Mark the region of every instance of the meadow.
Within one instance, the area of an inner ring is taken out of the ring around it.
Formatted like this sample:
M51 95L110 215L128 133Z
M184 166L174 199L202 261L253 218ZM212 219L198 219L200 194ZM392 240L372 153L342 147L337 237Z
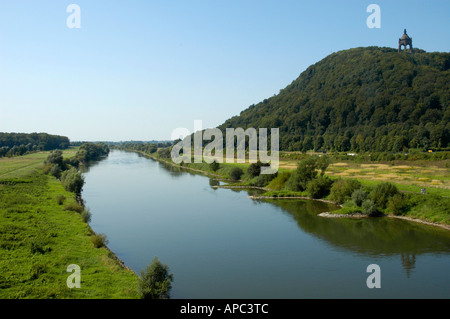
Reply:
M64 189L60 181L52 176L42 174L41 166L50 152L40 152L23 156L0 159L0 298L96 298L138 298L137 288L138 276L132 271L124 266L106 246L96 248L91 240L96 235L87 222L83 219L81 207L77 204L74 193L68 192ZM67 268L71 263L81 267L81 288L68 288L66 281L71 274L67 272ZM64 156L74 156L76 149L64 150Z

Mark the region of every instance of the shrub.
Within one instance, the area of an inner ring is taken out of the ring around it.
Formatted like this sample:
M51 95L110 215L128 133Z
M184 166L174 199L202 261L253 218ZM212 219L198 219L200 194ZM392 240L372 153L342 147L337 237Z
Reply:
M49 173L53 176L58 179L61 177L61 169L59 165L53 165L50 170Z
M100 233L98 234L94 234L90 236L91 241L94 245L95 248L100 248L107 245L108 243L108 241L105 234Z
M290 172L281 172L277 174L277 177L272 180L267 186L269 188L275 190L280 190L284 188L285 186L286 181L288 180L292 173Z
M237 167L236 167L232 169L230 173L230 177L234 180L239 180L243 174L243 172L241 168Z
M362 204L362 213L371 217L378 216L380 213L375 204L371 199L366 199Z
M61 150L55 150L50 153L45 162L47 163L54 164L58 165L58 166L62 167L63 163L63 155Z
M294 171L289 179L286 183L286 188L293 191L303 191L306 189L308 182L316 178L317 174L316 168L317 169L319 168L318 157L312 156L300 161L298 165L296 170Z
M361 188L359 189L354 190L351 196L353 203L357 206L361 207L362 204L367 197L367 193Z
M85 223L89 223L91 220L91 214L89 209L84 209L81 214L82 219Z
M388 200L387 207L394 215L401 215L406 212L408 206L407 202L406 197L399 193L393 196Z
M331 179L326 176L321 175L315 179L311 180L307 185L306 191L307 191L310 197L315 198L320 198L324 197L329 194L330 190L332 186L333 182Z
M77 194L80 194L84 184L84 179L82 175L78 171L76 168L72 168L69 170L64 171L61 175L61 181L64 187L67 191L73 192Z
M83 211L83 207L79 205L76 203L69 203L65 205L64 206L64 210L69 211L73 211L79 213L81 213Z
M220 164L214 160L213 162L209 164L210 169L215 172L220 168Z
M258 161L256 162L258 163L254 163L250 164L247 170L248 175L252 178L259 176L261 173L261 166L263 165L262 162Z
M338 203L343 203L352 196L353 192L357 189L361 189L361 185L360 182L355 179L338 179L333 185L331 188L330 193L330 199Z
M56 198L56 203L57 201L58 205L62 205L64 203L65 199L66 199L64 195L58 195Z
M371 193L370 196L377 206L382 208L385 209L389 199L390 198L399 193L397 187L393 184L388 182L385 182L378 184L375 188Z
M253 163L251 164L250 164L247 170L248 175L252 178L255 177L259 176L261 171L261 167L256 164L257 163Z
M259 187L263 187L269 184L277 175L276 173L274 174L262 174L257 177L253 180L251 184Z
M152 262L145 270L146 271L141 271L141 275L139 279L139 284L138 289L140 294L143 299L170 299L171 282L173 281L173 274L169 274L169 270L168 266L161 263L157 257L155 257Z
M49 174L51 169L53 166L52 164L48 163L44 163L42 167L42 170L43 174L47 175L48 174Z

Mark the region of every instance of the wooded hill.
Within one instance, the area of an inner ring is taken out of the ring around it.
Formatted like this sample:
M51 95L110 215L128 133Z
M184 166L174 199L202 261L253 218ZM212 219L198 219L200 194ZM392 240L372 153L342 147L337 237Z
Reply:
M393 48L367 47L340 51L332 54L308 68L294 81L276 95L248 108L218 127L225 133L225 128L280 128L280 149L287 151L327 150L344 151L389 151L398 152L410 149L444 149L449 147L450 131L450 111L448 107L450 99L450 53L429 53L415 48L415 54L399 53Z

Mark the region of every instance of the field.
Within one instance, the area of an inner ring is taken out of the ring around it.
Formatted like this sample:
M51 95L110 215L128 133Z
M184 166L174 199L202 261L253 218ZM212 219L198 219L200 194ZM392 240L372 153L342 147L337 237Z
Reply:
M81 214L68 208L77 206L74 194L65 191L60 182L54 177L42 174L40 167L47 156L47 151L19 157L5 158L0 159L0 298L137 298L137 275L129 269L122 267L120 263L106 247L95 248L91 240L92 230L88 224L82 220ZM66 269L71 263L81 267L81 288L68 289L66 282L69 274ZM72 156L77 150L73 149L64 152L64 156Z
M366 185L374 185L380 182L388 181L396 184L399 189L406 192L420 193L422 188L426 188L426 193L444 196L450 196L450 168L447 168L444 161L437 162L429 161L400 161L381 163L377 162L371 163L357 163L353 161L331 161L326 171L326 175L337 178L354 178L359 180ZM280 160L280 169L292 170L297 167L297 161L293 160Z

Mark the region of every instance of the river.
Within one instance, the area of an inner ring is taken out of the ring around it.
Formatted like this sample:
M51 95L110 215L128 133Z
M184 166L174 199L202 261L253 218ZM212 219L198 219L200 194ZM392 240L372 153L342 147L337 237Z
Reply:
M92 166L84 174L86 183L82 195L92 214L91 225L95 232L106 234L109 241L108 247L129 267L139 274L156 256L169 267L174 276L172 298L282 298L286 299L309 298L450 298L450 231L440 228L407 221L386 218L354 219L325 218L317 216L320 212L332 210L333 205L322 202L290 199L280 200L251 200L248 191L212 188L214 182L205 176L180 170L134 153L113 150L106 159ZM380 267L380 288L368 288L366 281L371 274L366 268L373 263Z

